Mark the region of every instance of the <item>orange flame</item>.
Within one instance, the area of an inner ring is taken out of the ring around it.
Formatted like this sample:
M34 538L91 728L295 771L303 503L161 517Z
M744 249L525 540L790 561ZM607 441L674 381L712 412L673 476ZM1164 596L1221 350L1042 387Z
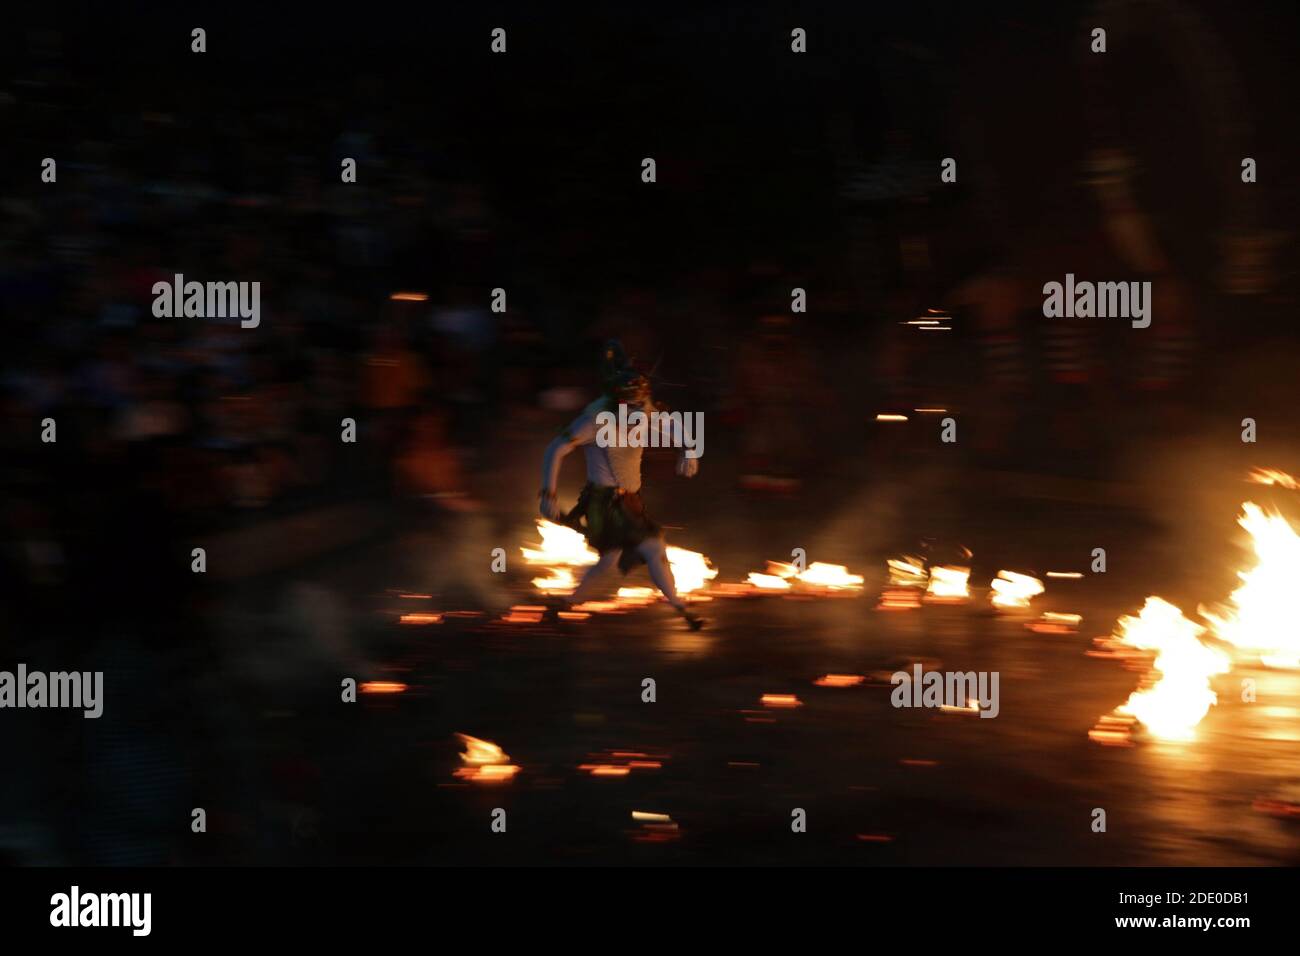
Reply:
M960 603L970 598L968 584L970 568L953 566L936 566L931 568L929 582L927 589L927 599L935 603Z
M1231 594L1227 606L1210 611L1200 609L1218 637L1238 648L1256 654L1267 667L1300 668L1300 617L1296 613L1296 587L1300 579L1300 537L1282 514L1266 512L1254 503L1246 502L1238 522L1249 534L1255 558L1254 566L1237 574L1242 584Z
M1148 597L1137 618L1125 615L1118 620L1115 640L1120 644L1157 653L1152 665L1153 672L1116 712L1117 716L1131 716L1141 722L1154 737L1167 740L1188 740L1194 737L1196 727L1218 699L1210 685L1211 676L1229 671L1230 663L1226 655L1202 643L1198 636L1206 629L1184 617L1179 608L1157 597Z

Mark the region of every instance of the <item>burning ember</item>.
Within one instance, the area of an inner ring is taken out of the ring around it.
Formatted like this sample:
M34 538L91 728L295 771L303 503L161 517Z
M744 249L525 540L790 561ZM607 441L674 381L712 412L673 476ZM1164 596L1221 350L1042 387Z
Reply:
M509 611L502 619L505 623L537 623L542 620L546 607L537 605L516 605L511 607Z
M991 583L991 602L997 608L1006 610L1028 608L1032 598L1044 592L1044 586L1041 580L1031 576L1003 570L999 570L997 577Z
M1099 744L1106 746L1131 746L1131 731L1135 720L1131 715L1115 715L1102 716L1097 724L1089 733L1089 738Z
M1249 533L1256 561L1254 566L1237 574L1242 583L1230 596L1227 606L1201 611L1218 637L1238 648L1258 655L1266 667L1300 668L1300 620L1295 611L1296 590L1300 580L1300 537L1286 519L1278 513L1269 514L1253 503L1245 502L1238 523Z
M842 688L856 686L862 684L865 678L861 675L831 674L827 674L814 681L815 686Z
M424 625L441 623L443 619L443 615L438 613L409 613L400 615L399 623L403 625Z
M457 737L467 748L460 756L464 766L455 771L454 776L477 783L492 784L510 781L520 768L509 762L509 756L493 742L458 733Z
M1037 633L1054 633L1067 634L1077 632L1082 619L1081 615L1075 613L1061 612L1044 612L1037 621L1026 626Z
M1142 723L1154 737L1169 740L1187 740L1194 738L1194 730L1218 698L1210 686L1210 677L1229 671L1230 662L1226 655L1203 644L1198 637L1205 629L1184 617L1179 608L1157 597L1149 597L1138 617L1124 616L1118 620L1115 641L1122 645L1156 653L1152 673L1116 712L1116 716L1130 715Z
M408 689L406 683L381 681L371 681L367 682L363 682L359 687L360 692L364 694L396 694L405 692Z
M632 839L637 842L665 842L678 839L680 835L678 824L667 814L654 812L634 810L631 814L632 820L641 824L640 829L628 832Z
M580 764L578 769L588 773L594 777L625 777L639 770L657 770L663 768L662 758L666 755L653 755L639 752L623 751L609 751L609 752L589 755L598 762Z
M802 572L794 565L781 562L768 561L766 574L751 572L747 579L748 583L760 590L791 590L795 584L801 584L810 589L827 592L860 591L864 580L862 576L849 573L846 566L815 562Z
M794 708L802 706L802 703L795 694L764 694L761 698L761 702L765 707L778 708Z

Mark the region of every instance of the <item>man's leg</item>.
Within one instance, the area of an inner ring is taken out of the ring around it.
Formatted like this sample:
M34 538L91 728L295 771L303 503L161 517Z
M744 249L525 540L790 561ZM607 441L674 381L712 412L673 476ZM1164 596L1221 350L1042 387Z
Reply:
M579 604L591 599L601 581L614 566L622 554L621 550L610 550L601 554L597 562L587 568L578 586L567 599L570 604Z
M688 610L685 603L676 592L675 583L666 554L666 546L662 538L652 537L644 540L637 547L637 552L645 561L651 580L664 595L673 607L686 618L692 629L699 629L703 624L703 620Z

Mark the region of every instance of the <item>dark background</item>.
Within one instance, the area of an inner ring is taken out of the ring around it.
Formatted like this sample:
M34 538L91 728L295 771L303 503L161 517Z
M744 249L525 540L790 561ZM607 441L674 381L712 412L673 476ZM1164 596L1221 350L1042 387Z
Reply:
M752 568L808 538L854 567L929 536L1049 561L1052 535L1112 521L1149 541L1168 580L1232 577L1195 559L1187 543L1230 533L1235 491L1220 491L1223 476L1295 458L1296 132L1295 4L836 4L807 9L752 3L555 10L538 4L354 6L64 4L16 13L0 38L3 188L0 192L0 402L5 662L110 670L112 721L91 730L63 714L5 714L2 741L29 768L23 786L5 789L3 846L20 862L300 861L285 805L357 821L353 791L320 783L348 773L330 703L313 696L359 665L353 650L309 650L338 600L363 620L384 588L430 589L446 607L502 599L410 556L516 547L533 513L541 448L595 390L598 343L620 336L670 405L708 415L706 475L683 490L663 461L647 465L652 506L669 522L686 522L694 547ZM261 328L151 317L152 283L172 276L262 282ZM1045 321L1040 287L1073 271L1079 279L1153 281L1154 325L1135 331L1124 320ZM1160 252L1139 262L1116 239L1128 226L1089 180L1103 155L1127 159L1129 200ZM875 414L945 406L961 420L960 446L941 458L929 419L881 429ZM193 846L172 825L216 792L223 841ZM482 669L506 687L534 686L536 675L491 655L423 666ZM384 859L335 834L310 860ZM951 316L952 332L925 335L902 323L932 308ZM1241 417L1259 418L1266 455L1239 444ZM196 541L220 557L208 579L188 571ZM368 664L392 652L392 634L368 635ZM1109 53L1089 53L1091 26L1108 27ZM343 416L359 421L358 445L336 441ZM1036 490L1029 506L1009 492L1008 474ZM358 183L337 181L342 157L358 159ZM939 160L958 158L958 183L939 182ZM1240 183L1241 157L1259 161L1259 183ZM508 29L508 54L488 52L494 26ZM793 287L808 290L808 313L789 314ZM44 417L58 421L57 446L38 442ZM794 26L808 30L808 54L789 52ZM39 181L44 156L58 159L58 184ZM496 286L508 290L507 314L486 310ZM639 181L644 156L657 159L658 183ZM194 26L207 29L207 53L189 52ZM391 302L396 290L424 292L427 302ZM755 651L747 672L762 674L772 660ZM306 632L306 652L274 643ZM1125 607L1128 583L1101 603Z

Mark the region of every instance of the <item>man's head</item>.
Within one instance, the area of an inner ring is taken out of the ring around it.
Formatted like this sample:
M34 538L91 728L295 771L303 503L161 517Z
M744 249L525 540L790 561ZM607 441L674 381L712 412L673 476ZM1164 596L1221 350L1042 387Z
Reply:
M605 395L616 404L625 404L636 407L643 407L651 403L652 397L651 387L649 378L632 367L621 344L616 340L611 340L605 344L602 356L602 367Z
M634 369L624 368L607 377L605 385L606 393L614 402L642 408L651 402L652 394L650 382L648 378Z

